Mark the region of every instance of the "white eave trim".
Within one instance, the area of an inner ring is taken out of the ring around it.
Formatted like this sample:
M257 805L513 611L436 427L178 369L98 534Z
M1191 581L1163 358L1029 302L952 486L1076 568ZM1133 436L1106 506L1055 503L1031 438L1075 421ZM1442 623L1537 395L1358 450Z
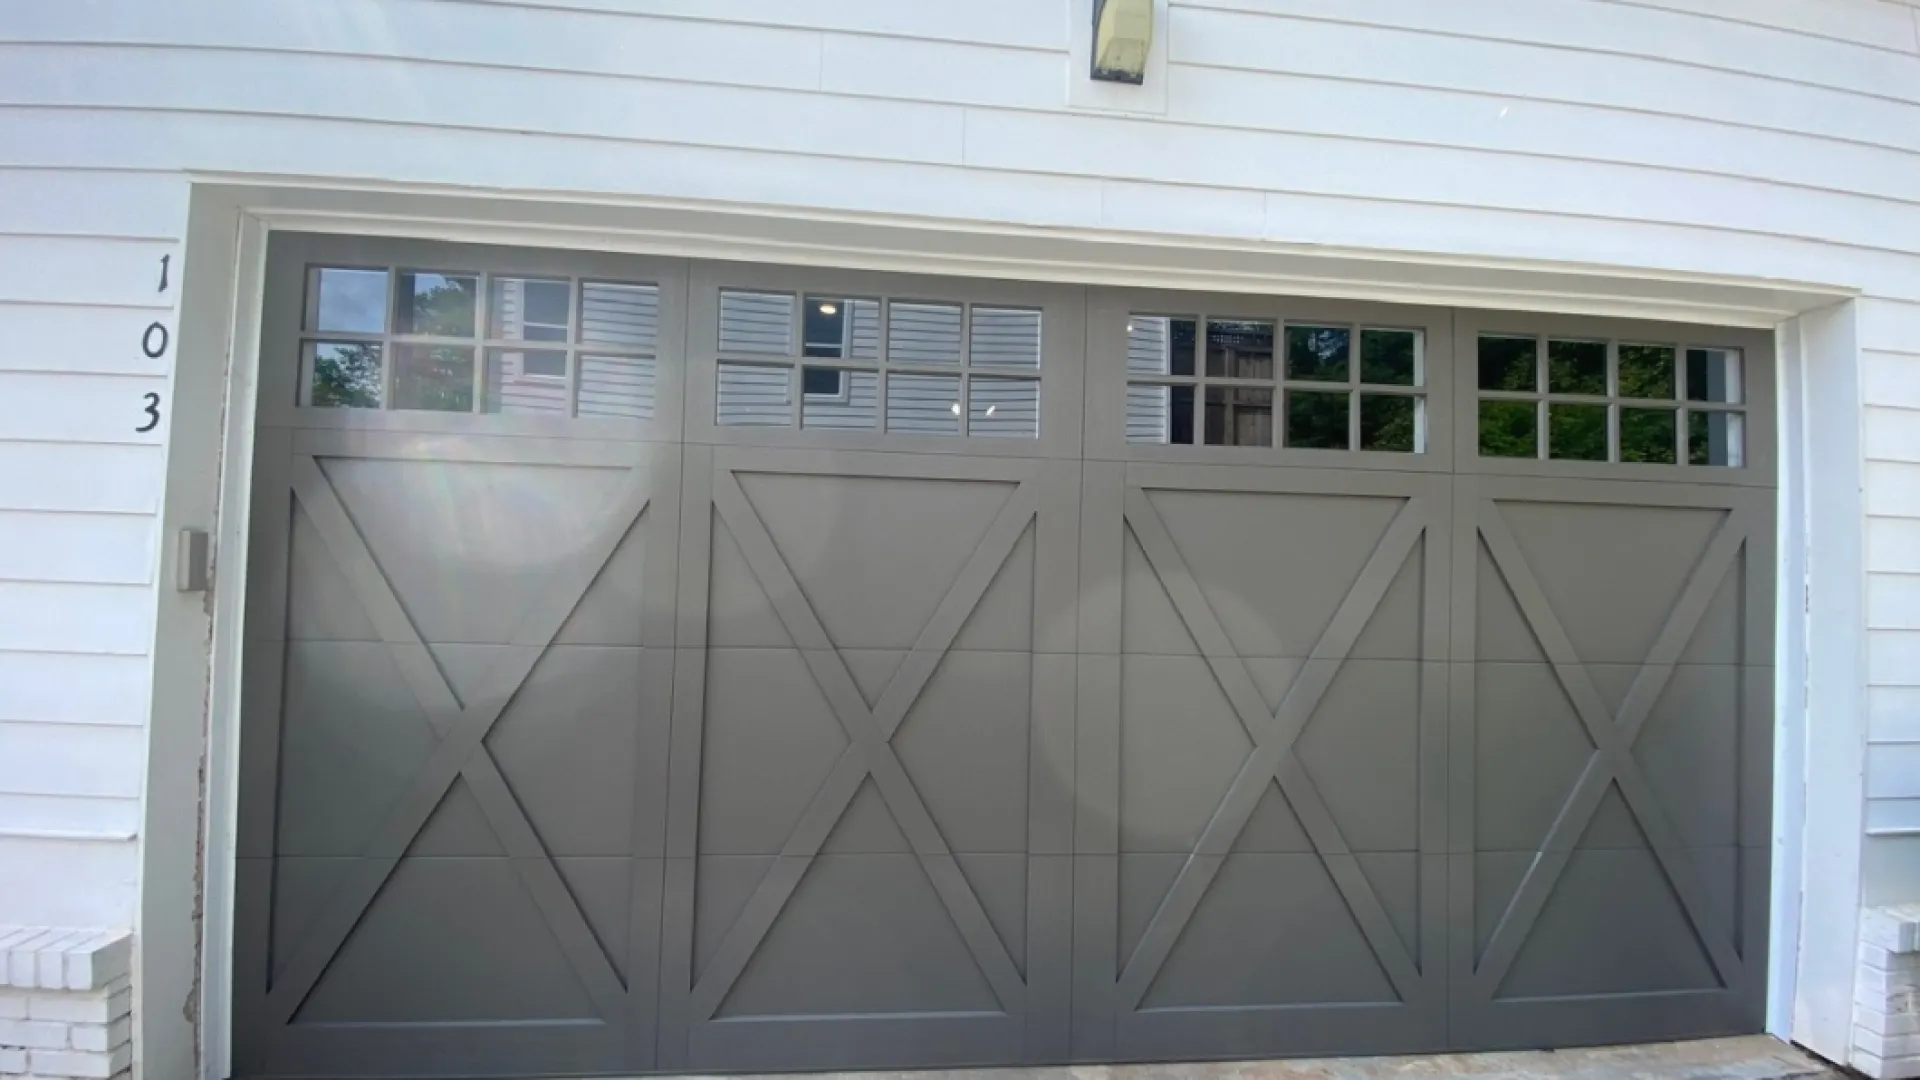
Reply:
M571 200L392 186L303 186L241 177L195 177L196 181L233 187L238 204L274 229L430 238L474 243L583 249L712 259L1112 286L1326 297L1424 305L1529 310L1721 325L1771 328L1787 318L1857 295L1850 289L1826 285L1524 260L1488 260L1380 250L1352 250L1219 238L1041 228L687 202Z

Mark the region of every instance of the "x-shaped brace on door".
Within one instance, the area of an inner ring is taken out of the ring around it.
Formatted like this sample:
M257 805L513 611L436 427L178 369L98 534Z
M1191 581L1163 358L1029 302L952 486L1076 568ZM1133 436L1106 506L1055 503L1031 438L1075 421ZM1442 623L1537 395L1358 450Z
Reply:
M1423 498L1413 497L1399 510L1275 711L1270 712L1241 656L1225 632L1153 504L1143 490L1130 487L1126 496L1125 518L1254 745L1118 977L1116 1008L1137 1008L1255 810L1269 783L1277 782L1402 1001L1413 1001L1426 985L1313 782L1293 751L1297 741L1391 584L1428 525L1429 512Z
M964 624L1036 514L1039 490L1033 481L1021 481L1005 503L874 706L870 709L842 658L732 472L721 469L714 482L713 504L845 731L850 743L803 811L777 857L692 990L691 1011L695 1021L711 1020L867 777L872 777L1003 1010L1012 1015L1022 1011L1026 987L890 741Z
M492 686L461 704L320 467L311 456L298 456L293 463L292 489L391 654L440 740L404 795L393 804L267 995L267 1009L273 1020L285 1024L302 1004L454 782L463 776L603 1020L615 1017L627 993L483 741L650 501L646 468L635 467L601 531L560 569L524 612L510 638L508 654L494 670Z
M1744 973L1744 965L1702 894L1691 867L1685 863L1677 833L1658 803L1631 749L1734 558L1754 527L1755 517L1747 510L1730 511L1708 543L1616 713L1610 714L1494 501L1481 500L1479 532L1595 747L1497 926L1471 977L1480 997L1491 999L1517 956L1611 784L1617 784L1724 985L1733 986Z

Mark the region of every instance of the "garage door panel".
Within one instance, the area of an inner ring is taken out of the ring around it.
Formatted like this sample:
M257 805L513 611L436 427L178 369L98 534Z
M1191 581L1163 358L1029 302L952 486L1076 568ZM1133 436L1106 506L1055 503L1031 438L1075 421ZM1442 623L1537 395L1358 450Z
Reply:
M1082 760L1097 768L1107 760L1097 738L1115 737L1121 855L1111 879L1090 869L1076 898L1082 924L1114 927L1113 937L1088 933L1078 963L1099 965L1084 986L1097 1003L1077 1020L1082 1045L1098 1047L1110 1022L1121 1054L1147 1031L1157 1057L1192 1029L1222 1036L1201 1057L1271 1052L1286 1011L1326 1014L1367 1001L1384 1005L1380 1024L1438 1039L1443 1022L1444 832L1444 785L1449 501L1447 482L1375 473L1355 483L1331 473L1132 465L1119 498L1097 500L1090 484L1083 522L1083 592L1102 581L1101 557L1121 581L1119 681L1111 697L1089 694L1086 679L1112 669L1082 667ZM1116 702L1119 722L1110 729L1088 715L1103 699ZM1363 638L1375 653L1398 659L1351 655ZM1117 545L1095 539L1102 527L1121 534ZM1307 1044L1318 1034L1293 1028L1289 1038ZM1082 768L1082 795L1101 776Z
M627 477L625 470L516 465L323 458L322 471L424 640L431 642L507 642L522 612L572 546L590 538Z
M848 748L848 738L798 649L712 649L705 651L705 700L700 769L697 778L675 777L677 783L693 782L699 794L698 850L701 855L778 855L799 817Z
M1033 658L1025 652L950 652L945 655L895 735L894 745L945 842L955 853L1020 853L1029 847L1029 769L1046 763L1028 760L1032 730Z
M1456 583L1477 602L1456 616L1456 650L1475 657L1472 694L1456 696L1452 719L1458 746L1470 749L1474 796L1473 863L1454 869L1455 909L1472 911L1474 946L1455 960L1454 1038L1497 1041L1556 1024L1578 1040L1596 1002L1660 1001L1681 1018L1612 1005L1613 1039L1739 1031L1765 981L1745 952L1754 915L1767 902L1739 840L1768 816L1770 793L1760 781L1751 710L1771 698L1742 659L1765 652L1769 623L1748 618L1750 605L1771 609L1771 584L1754 560L1771 529L1763 494L1730 487L1592 483L1575 485L1488 479L1458 481L1462 528L1479 549L1469 567L1477 579ZM1545 663L1501 662L1522 651L1528 637Z
M723 1067L740 1049L705 1036L707 1030L789 1032L793 1062L826 1067L839 1060L892 1064L877 1044L842 1041L896 1013L938 1045L955 1021L991 1013L1034 1023L1033 991L1051 977L1064 992L1064 954L1050 956L1028 931L1046 907L1065 909L1071 894L1030 873L1036 792L1060 786L1033 775L1045 723L1071 723L1071 699L1036 674L1039 571L1046 549L1071 540L1056 520L1073 502L1042 497L1039 468L1022 462L893 455L768 453L735 447L716 454L709 479L687 485L686 521L685 549L712 552L707 590L682 593L682 627L708 627L707 647L685 652L703 671L700 694L681 711L687 739L700 739L697 774L690 755L675 776L698 779L697 818L669 828L692 835L700 856L669 910L665 938L689 958L689 976L666 975L666 1061L684 1044L690 1067ZM725 853L772 857L763 866L712 861ZM1001 1059L1018 1061L1024 1036Z
M1234 854L1225 857L1213 881L1140 1002L1142 1010L1219 1006L1400 1001L1399 997L1319 855ZM1315 927L1311 935L1298 932L1303 924Z
M437 738L387 645L378 643L309 641L288 643L285 648L285 712L279 727L278 800L275 815L275 851L290 856L359 855L390 807L402 795L431 754Z
M596 1007L582 989L561 948L508 858L435 857L402 860L291 1020L294 1025L336 1023L437 1023L594 1018Z
M1146 495L1235 652L1241 656L1297 657L1308 655L1400 508L1400 500L1300 494L1155 490Z

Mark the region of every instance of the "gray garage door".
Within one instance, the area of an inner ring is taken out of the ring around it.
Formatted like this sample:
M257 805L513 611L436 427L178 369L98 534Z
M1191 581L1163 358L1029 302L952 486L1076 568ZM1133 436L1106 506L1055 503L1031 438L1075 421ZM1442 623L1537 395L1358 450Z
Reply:
M233 1060L240 1075L518 1075L1200 1058L1573 1044L1759 1030L1765 982L1773 544L1771 344L1752 332L1316 301L1155 293L282 234L270 252L250 558Z

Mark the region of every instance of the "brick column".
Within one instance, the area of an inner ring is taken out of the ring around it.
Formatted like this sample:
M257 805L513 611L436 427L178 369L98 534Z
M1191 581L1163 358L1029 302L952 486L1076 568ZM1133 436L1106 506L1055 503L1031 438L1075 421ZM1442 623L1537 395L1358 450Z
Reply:
M22 1077L109 1080L131 1076L132 1052L131 936L128 932L86 929L0 926L0 1080Z

